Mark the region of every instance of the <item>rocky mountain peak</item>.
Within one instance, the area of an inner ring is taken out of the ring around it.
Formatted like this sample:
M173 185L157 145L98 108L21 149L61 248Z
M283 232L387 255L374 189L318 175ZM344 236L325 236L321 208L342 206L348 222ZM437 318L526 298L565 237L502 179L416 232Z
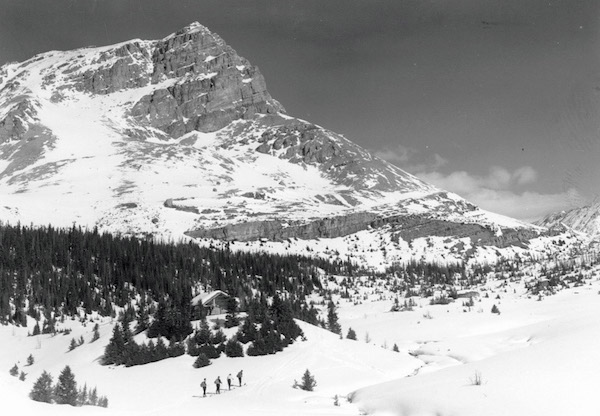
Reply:
M251 243L262 240L333 239L334 254L345 258L359 249L366 261L377 265L440 251L452 259L485 254L489 244L507 251L492 256L510 256L509 246L520 247L540 233L541 229L480 210L457 196L443 191L374 156L345 137L310 122L286 115L282 106L270 95L260 70L238 54L223 39L197 22L158 40L132 40L113 45L43 53L22 63L7 64L0 69L0 220L63 226L76 223L124 234L180 238L184 235ZM358 249L356 233L361 233L373 246ZM386 246L380 257L370 255L379 249Z

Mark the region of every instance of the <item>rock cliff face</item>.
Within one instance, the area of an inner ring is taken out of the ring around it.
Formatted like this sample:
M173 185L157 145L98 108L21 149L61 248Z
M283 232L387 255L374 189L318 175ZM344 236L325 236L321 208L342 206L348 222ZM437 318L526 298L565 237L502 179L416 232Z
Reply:
M130 90L155 85L149 92L138 98L128 113L137 123L139 127L149 127L159 129L171 137L177 138L192 131L210 132L218 130L239 119L251 119L255 114L285 112L284 108L268 94L264 78L257 68L241 57L218 36L195 22L162 40L154 41L133 40L114 47L102 48L88 57L82 52L77 59L47 69L43 74L43 85L53 87L52 100L58 102L64 100L69 90L73 89L90 94L106 96L122 90ZM10 114L0 118L0 137L17 134L22 126L14 125L15 118Z
M258 139L260 145L256 147L257 152L274 155L296 164L317 165L326 175L342 185L355 189L368 190L372 192L385 191L401 188L407 191L425 189L428 185L403 171L374 157L363 149L339 135L310 123L295 119L267 128ZM349 201L352 206L356 201Z
M320 219L301 224L285 224L281 221L274 220L270 221L252 221L210 229L201 229L188 232L187 235L198 238L209 238L227 241L255 241L261 239L276 241L281 241L293 238L298 238L307 240L319 238L334 238L349 235L368 228L370 223L375 219L375 215L370 213L357 213L343 216Z
M245 59L241 57L217 35L212 33L200 25L194 24L156 43L149 64L151 75L149 81L153 84L165 83L169 85L142 97L132 108L131 114L140 124L158 128L172 137L178 137L193 130L208 132L219 130L237 119L249 119L257 113L269 113L284 112L283 107L268 94L262 74ZM175 83L165 82L171 79L177 79Z
M397 242L401 239L409 243L417 239L427 237L452 237L456 239L469 237L473 245L480 246L493 246L501 248L513 246L525 248L530 240L539 236L539 232L534 230L506 228L502 230L501 234L489 227L474 223L461 223L431 218L427 216L418 215L383 217L379 217L373 213L363 212L311 221L301 224L285 224L281 221L276 220L266 221L251 221L235 224L231 224L221 227L200 229L187 232L190 237L244 242L262 240L281 241L294 238L309 240L324 238L344 237L368 229L377 229L387 226L392 236L392 241Z

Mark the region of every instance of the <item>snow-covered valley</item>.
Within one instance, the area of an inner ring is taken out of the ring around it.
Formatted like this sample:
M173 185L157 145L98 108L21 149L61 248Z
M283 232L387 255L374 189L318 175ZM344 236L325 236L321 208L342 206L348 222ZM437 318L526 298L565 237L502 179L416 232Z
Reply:
M428 415L598 415L600 410L594 394L600 382L600 362L596 359L600 345L600 282L593 270L583 284L563 290L552 296L542 297L528 295L522 282L492 281L479 288L473 307L465 306L466 298L443 305L431 305L427 298L416 298L412 311L390 312L394 295L364 290L361 303L340 298L338 312L344 336L350 327L357 333L357 340L344 339L324 329L301 323L306 339L293 344L277 354L258 357L228 358L223 355L206 368L192 368L194 358L186 355L136 367L102 366L99 361L112 331L111 318L99 318L101 339L91 344L92 324L68 319L58 327L72 329L70 334L27 336L35 322L31 319L28 327L0 326L0 386L0 399L4 409L25 414L61 414L152 415L208 413L226 415L292 414L297 415L353 415L362 414L407 416ZM44 369L56 377L65 364L71 367L79 383L97 387L110 400L108 409L88 406L78 407L34 402L27 397L34 382ZM213 379L235 373L244 369L243 385L215 396ZM291 387L307 368L314 376L318 384L312 393ZM27 374L25 382L9 375L8 371L15 364ZM69 340L84 336L84 344L69 352ZM201 398L200 382L205 377L208 382L208 398ZM25 365L29 353L36 357L33 366ZM490 313L495 304L500 314ZM480 375L481 386L474 382ZM339 406L333 405L337 394ZM400 352L392 351L395 344Z

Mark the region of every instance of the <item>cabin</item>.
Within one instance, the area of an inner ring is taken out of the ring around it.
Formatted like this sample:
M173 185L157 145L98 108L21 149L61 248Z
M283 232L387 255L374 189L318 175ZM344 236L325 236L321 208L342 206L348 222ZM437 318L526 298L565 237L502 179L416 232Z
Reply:
M222 314L226 313L227 300L231 297L228 294L220 290L216 290L216 291L201 293L194 297L191 301L194 316L197 317L201 316L200 308L203 308L206 316Z

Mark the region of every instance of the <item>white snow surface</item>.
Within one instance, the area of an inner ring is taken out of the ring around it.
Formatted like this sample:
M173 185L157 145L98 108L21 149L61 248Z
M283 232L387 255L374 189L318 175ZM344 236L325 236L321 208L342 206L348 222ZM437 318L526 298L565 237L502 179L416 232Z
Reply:
M593 276L583 286L567 289L540 301L526 295L522 283L493 281L477 290L486 297L476 298L474 308L464 307L460 300L447 305L429 305L428 300L416 298L415 311L389 312L393 295L388 293L365 292L361 304L354 304L340 298L338 312L345 335L350 326L357 332L358 340L352 341L301 322L307 340L296 342L280 353L262 357L218 358L208 367L195 369L191 366L195 358L186 355L149 364L127 368L99 365L99 359L111 335L113 323L109 318L99 318L101 338L90 344L93 323L83 326L78 320L67 320L59 327L72 329L71 335L26 336L35 322L29 321L29 328L0 326L0 400L3 410L23 414L131 415L202 414L261 416L266 415L328 415L469 416L492 415L533 416L600 415L600 403L594 397L600 382L600 362L597 357L600 346L600 280ZM109 398L109 409L37 403L28 399L28 391L44 369L56 378L65 365L70 365L79 383L97 387L99 393ZM244 385L215 396L213 380L219 375L224 381L229 372L234 376L240 369L244 369ZM307 367L318 381L314 392L308 392L291 388ZM27 375L25 382L10 376L8 371L16 363ZM69 340L83 336L86 343L68 353ZM207 377L209 397L201 398L199 382ZM481 374L482 385L472 385L475 374ZM25 365L29 353L35 357L33 366ZM501 310L499 316L490 312L493 304ZM334 406L334 395L339 395L340 406ZM395 343L400 352L391 351ZM370 343L364 342L368 332Z

